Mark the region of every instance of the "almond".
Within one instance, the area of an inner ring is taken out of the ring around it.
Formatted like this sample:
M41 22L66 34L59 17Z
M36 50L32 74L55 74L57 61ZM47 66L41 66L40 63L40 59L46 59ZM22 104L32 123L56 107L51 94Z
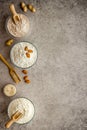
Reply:
M33 50L29 49L28 51L29 53L33 53Z
M26 45L24 49L26 51L28 51L28 47Z
M27 52L26 54L27 58L30 58L30 54Z
M24 76L23 78L24 80L28 80L28 76Z
M26 70L22 70L23 73L26 74L29 72Z
M30 80L25 80L26 83L30 83Z

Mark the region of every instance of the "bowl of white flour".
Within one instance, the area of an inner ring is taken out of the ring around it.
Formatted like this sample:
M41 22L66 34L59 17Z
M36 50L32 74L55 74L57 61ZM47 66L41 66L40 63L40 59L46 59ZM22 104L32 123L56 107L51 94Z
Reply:
M19 14L20 20L16 25L12 19L12 17L9 17L6 22L6 30L10 35L14 37L19 38L23 37L28 34L30 25L29 26L29 21L28 17L23 14Z
M30 122L34 116L35 112L35 108L32 102L33 101L28 100L30 99L24 98L20 97L22 98L17 98L10 102L9 106L8 107L8 115L10 119L12 115L17 111L21 112L23 115L18 121L15 122L19 124L24 124Z
M37 49L32 43L23 41L24 42L21 42L14 44L10 51L10 57L11 61L15 66L23 69L27 69L35 64L35 63L37 59Z

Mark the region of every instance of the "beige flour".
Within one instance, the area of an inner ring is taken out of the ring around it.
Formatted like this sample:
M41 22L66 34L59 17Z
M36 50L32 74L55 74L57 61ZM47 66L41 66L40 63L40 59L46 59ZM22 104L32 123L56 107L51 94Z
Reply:
M7 24L7 28L10 34L14 36L15 37L21 37L27 34L25 33L28 33L29 29L29 22L28 18L24 15L23 14L19 14L20 20L21 21L17 22L17 24L14 23L11 17L9 18Z
M18 98L14 100L13 100L10 104L8 108L8 115L10 119L11 117L16 111L20 111L23 115L22 118L17 121L16 122L16 123L23 124L28 122L33 118L34 114L34 107L31 101L25 98Z

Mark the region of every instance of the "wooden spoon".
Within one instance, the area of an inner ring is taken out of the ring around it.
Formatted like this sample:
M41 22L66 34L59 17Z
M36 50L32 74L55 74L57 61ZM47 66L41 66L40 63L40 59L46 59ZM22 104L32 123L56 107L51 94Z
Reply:
M17 111L11 116L11 118L5 125L6 128L9 128L12 124L20 119L23 115L21 112Z
M17 13L15 9L14 4L11 4L10 6L10 10L12 14L12 18L15 24L16 24L20 21L20 17L18 13Z
M7 61L2 55L3 54L0 54L0 58L7 67L8 67L10 75L16 83L18 83L22 80L21 79L18 75L14 69Z

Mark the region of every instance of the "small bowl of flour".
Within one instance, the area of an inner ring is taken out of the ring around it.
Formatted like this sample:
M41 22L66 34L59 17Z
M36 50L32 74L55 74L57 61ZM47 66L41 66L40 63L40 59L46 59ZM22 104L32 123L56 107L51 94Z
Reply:
M36 48L32 43L23 41L23 42L16 43L15 46L14 44L10 51L10 57L11 61L15 66L20 68L23 69L27 69L35 64L35 63L37 59L37 49Z
M17 24L15 24L12 18L13 17L9 17L6 22L6 30L9 34L15 38L19 38L23 37L28 34L30 25L29 26L29 21L28 17L23 14L19 14L20 20Z
M10 119L12 115L17 111L21 112L23 115L18 121L15 122L19 124L24 124L30 122L34 116L35 112L35 108L33 104L29 99L25 98L20 97L22 98L17 98L10 102L9 106L8 107L8 115Z

